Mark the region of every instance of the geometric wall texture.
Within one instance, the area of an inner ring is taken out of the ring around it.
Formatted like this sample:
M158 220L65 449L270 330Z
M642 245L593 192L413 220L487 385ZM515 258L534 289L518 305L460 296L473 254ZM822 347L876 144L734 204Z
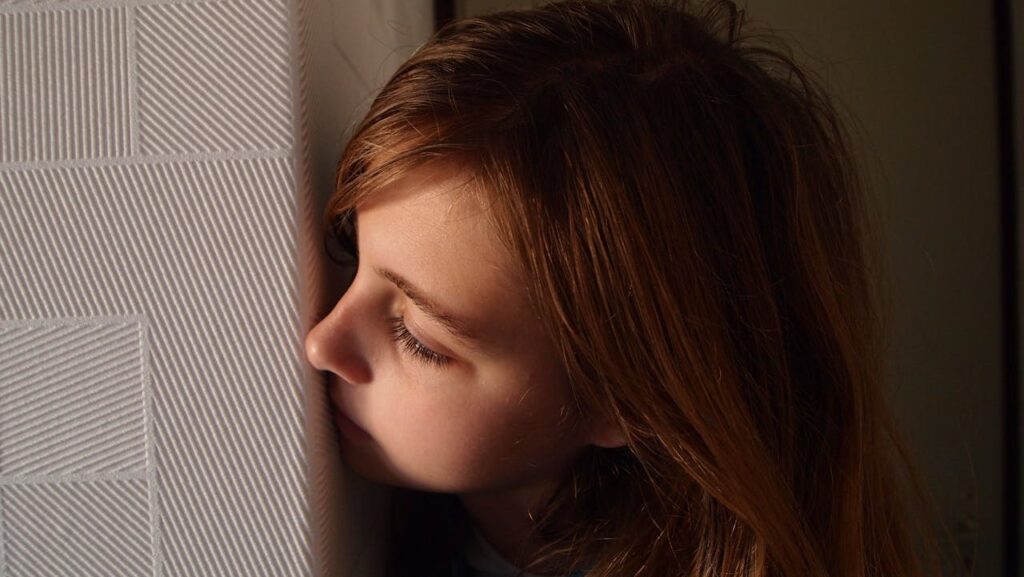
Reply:
M4 323L0 326L0 456L0 503L3 507L2 574L12 576L47 574L108 575L114 573L145 576L153 573L154 470L149 457L150 391L146 377L145 325L137 317L80 322Z
M312 574L300 326L299 214L300 188L293 107L292 4L283 0L163 2L7 2L0 1L0 477L0 575L7 577L86 575L165 576L306 576Z
M125 503L139 502L153 537L118 533L124 540L142 540L152 550L155 575L306 575L308 566L305 473L300 360L292 346L298 329L294 227L294 170L286 158L179 162L142 162L57 168L27 168L0 172L0 241L6 249L0 254L0 364L0 476L20 491L3 493L0 516L9 536L19 507L46 499L18 480L24 475L41 488L67 487L66 499L117 489ZM102 511L103 500L80 501L80 513L97 521L114 513ZM123 480L82 475L114 472L134 475ZM15 543L9 544L9 575L15 575ZM102 523L80 525L83 535ZM119 559L114 547L102 559ZM151 417L143 400L151 395ZM151 451L141 450L151 437Z
M130 139L130 95L128 11L124 8L99 8L91 10L62 10L0 14L0 142L0 162L103 158L129 155Z
M379 83L367 70L388 73L382 57L396 55L395 37L383 33L416 3L318 0L0 0L0 577L74 576L294 576L358 574L343 547L367 533L368 499L345 497L341 479L315 461L333 457L317 412L323 400L301 346L317 296L318 212L346 124ZM324 515L324 502L343 506L349 530ZM415 29L427 31L433 22L428 15Z

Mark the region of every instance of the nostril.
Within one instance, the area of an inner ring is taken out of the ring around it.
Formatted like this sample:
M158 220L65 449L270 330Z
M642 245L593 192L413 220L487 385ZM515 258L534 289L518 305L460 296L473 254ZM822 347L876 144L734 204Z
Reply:
M304 350L308 362L315 369L339 375L339 383L359 383L370 380L370 369L363 355L357 334L357 328L346 311L351 309L336 308L327 318L314 326L305 337Z

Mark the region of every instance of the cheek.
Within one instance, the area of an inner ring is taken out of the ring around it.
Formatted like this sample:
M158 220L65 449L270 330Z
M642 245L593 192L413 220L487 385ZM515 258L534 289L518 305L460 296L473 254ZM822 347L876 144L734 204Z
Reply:
M425 392L421 395L407 395L389 411L390 417L377 438L393 469L409 483L425 490L452 492L464 492L495 487L524 480L528 476L542 473L566 448L558 420L560 406L523 395L450 399L445 395L432 395Z
M407 398L401 407L397 410L387 438L382 440L386 452L398 468L434 486L434 490L465 490L467 486L484 484L503 473L501 465L507 463L507 455L516 447L514 438L521 427L516 421L512 412L483 403L464 400L458 403L439 402L435 399L427 398L418 402Z

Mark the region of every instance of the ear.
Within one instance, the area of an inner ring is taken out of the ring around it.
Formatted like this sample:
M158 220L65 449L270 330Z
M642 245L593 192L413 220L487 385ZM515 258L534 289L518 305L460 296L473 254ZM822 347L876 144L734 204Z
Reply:
M617 424L596 416L590 431L589 443L604 448L617 448L626 445L626 439Z

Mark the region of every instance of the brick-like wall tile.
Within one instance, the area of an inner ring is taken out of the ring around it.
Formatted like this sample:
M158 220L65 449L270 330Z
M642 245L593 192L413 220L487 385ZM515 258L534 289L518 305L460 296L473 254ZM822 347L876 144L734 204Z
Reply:
M175 154L218 151L260 151L289 149L292 144L291 86L289 72L288 8L281 2L269 0L246 0L205 3L164 4L138 7L137 19L139 134L142 154Z
M130 152L127 9L123 7L0 13L0 163L123 157Z
M149 488L146 479L126 479L122 480L30 484L0 486L0 498L4 504L5 554L0 561L0 574L10 577L108 577L112 576L137 577L153 575L153 543L148 501Z
M106 322L68 319L55 324L0 324L0 480L32 476L58 476L141 471L146 467L146 449L143 341L142 326L139 322Z

